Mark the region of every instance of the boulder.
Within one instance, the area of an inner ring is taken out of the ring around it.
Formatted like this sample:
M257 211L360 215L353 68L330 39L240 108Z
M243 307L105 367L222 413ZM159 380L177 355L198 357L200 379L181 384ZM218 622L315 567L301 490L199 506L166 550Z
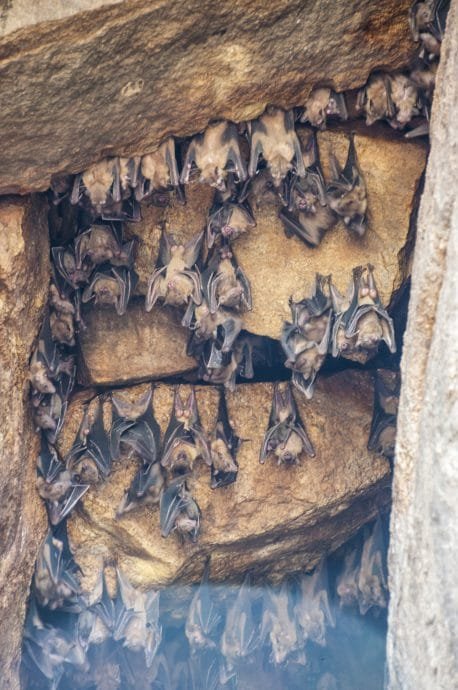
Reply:
M248 569L274 579L287 567L288 571L313 567L323 553L334 550L374 516L378 508L389 501L390 468L387 461L366 450L372 412L373 383L371 375L363 372L347 371L319 380L312 402L296 396L301 416L316 451L314 459L304 455L297 466L277 466L269 459L264 466L259 463L259 451L270 413L273 387L270 383L243 384L227 397L229 413L236 432L244 441L238 454L239 470L236 482L228 487L211 490L209 468L202 462L196 466L189 484L202 512L201 534L196 544L182 544L174 534L165 539L160 536L158 507L145 507L115 519L116 510L138 466L136 461L119 460L106 483L91 489L69 521L69 533L75 557L85 573L83 587L92 588L103 561L120 564L134 584L145 588L199 580L206 557L211 555L211 575L217 580L232 581ZM196 387L197 400L205 432L213 430L219 392L212 386ZM162 432L166 429L172 405L173 388L159 383L154 390L153 407ZM82 400L70 404L61 442L62 453L71 446L82 417ZM125 391L134 399L144 391L144 385ZM109 424L109 404L105 403L105 425ZM183 386L183 396L190 390Z
M47 521L44 509L35 487L36 461L39 450L39 439L34 431L29 402L28 364L39 330L47 297L50 273L46 202L37 195L21 198L5 197L0 202L0 330L3 336L0 342L0 395L5 402L0 420L0 464L2 480L0 487L0 604L2 622L0 632L0 648L1 688L15 689L19 687L18 673L24 616L31 578L39 545L45 533Z
M283 107L301 106L313 86L324 81L341 91L362 86L370 72L382 65L388 70L403 68L416 52L407 21L410 0L356 0L349 11L347 4L326 0L317 4L295 0L261 3L257 0L235 0L222 4L211 1L173 0L165 5L139 0L106 3L99 0L81 0L59 4L44 0L31 5L20 0L3 1L0 17L1 140L7 142L0 155L0 193L45 190L54 174L78 172L105 156L143 154L157 146L167 135L188 136L204 129L210 119L221 118L243 121L257 117L270 102Z

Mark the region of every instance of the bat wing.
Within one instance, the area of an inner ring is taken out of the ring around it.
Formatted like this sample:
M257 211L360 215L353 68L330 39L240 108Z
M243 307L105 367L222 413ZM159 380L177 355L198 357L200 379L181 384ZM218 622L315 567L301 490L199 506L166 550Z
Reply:
M250 159L248 169L248 174L250 178L255 176L256 174L259 156L263 153L262 141L256 128L257 123L252 123L252 133L251 140Z
M236 279L240 284L243 290L243 302L246 309L250 311L252 308L252 301L251 286L248 278L243 270L240 266L237 266L236 271Z
M186 501L181 495L181 490L184 485L184 481L180 476L179 483L171 483L162 494L160 501L160 515L161 535L167 538L174 528L176 520L179 515L186 507Z
M66 517L70 514L73 509L88 490L90 485L78 485L72 485L70 490L66 495L63 501L59 502L57 506L47 503L49 522L50 520L51 525L57 525Z
M279 217L285 228L285 234L289 237L295 235L313 247L318 246L321 240L320 233L315 232L311 232L311 228L307 229L301 222L295 213L291 212L286 209L281 209L279 213Z
M178 187L180 183L179 173L176 159L175 150L175 144L173 138L170 138L167 143L166 154L166 161L169 171L170 181L172 186Z

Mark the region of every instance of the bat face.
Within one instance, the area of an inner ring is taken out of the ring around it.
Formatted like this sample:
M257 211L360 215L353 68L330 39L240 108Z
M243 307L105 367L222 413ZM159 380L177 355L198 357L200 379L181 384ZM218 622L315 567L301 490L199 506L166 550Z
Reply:
M256 173L254 177L250 179L246 192L246 196L248 199L251 207L257 210L265 206L271 206L278 207L280 202L280 197L271 175L267 168Z
M57 312L53 311L50 315L50 326L53 340L71 347L75 346L75 338L74 319L72 314Z
M313 457L315 453L304 426L299 416L289 383L283 393L279 384L275 384L271 411L268 428L265 434L260 454L260 462L264 463L268 456L274 455L277 459L277 463L295 464L303 452Z
M348 118L344 95L337 93L326 87L320 87L313 89L305 104L303 116L301 118L301 122L310 122L310 124L321 129L325 129L328 116L337 116L344 120Z
M113 266L96 272L88 286L84 290L82 296L82 302L86 303L94 299L95 304L102 306L114 306L118 315L125 315L132 290L134 289L138 279L137 274L133 270L122 267L115 267Z

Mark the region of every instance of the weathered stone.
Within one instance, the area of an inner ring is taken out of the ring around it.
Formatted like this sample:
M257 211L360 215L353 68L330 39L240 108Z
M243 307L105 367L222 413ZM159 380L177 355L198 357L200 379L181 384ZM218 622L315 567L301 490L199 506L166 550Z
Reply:
M447 29L442 48L431 122L431 150L419 215L417 243L413 265L411 301L402 362L402 387L399 413L389 562L390 576L390 592L388 662L391 689L420 690L456 688L458 675L458 590L456 581L458 569L458 344L457 335L458 313L458 282L456 268L458 260L458 206L456 196L456 182L458 174L458 128L456 122L458 103L458 1L452 1L447 23Z
M0 138L3 142L0 163L0 193L47 189L53 173L78 172L105 155L144 153L156 146L168 134L187 136L203 129L210 119L223 117L239 121L255 118L269 102L288 107L301 105L314 85L324 81L340 91L361 86L371 71L381 65L390 70L405 66L415 53L406 17L412 0L381 0L376 3L365 0L354 1L349 12L347 4L327 1L315 3L292 0L270 3L248 0L223 3L174 0L166 4L140 0L105 4L98 0L78 0L65 10L43 0L29 13L29 3L13 0L2 4L0 24L4 35L0 42L1 113Z
M34 432L28 400L28 363L41 321L49 283L49 253L46 206L38 195L23 199L5 198L0 201L0 330L3 336L0 342L0 395L4 403L0 423L0 468L2 480L0 487L0 605L1 612L0 647L0 688L19 688L18 667L26 602L37 550L45 532L46 522L45 512L35 489L36 460L39 450L38 436Z
M317 272L324 274L332 273L334 283L341 292L345 292L350 281L353 267L370 262L375 266L375 276L382 300L387 306L409 273L408 253L406 247L410 238L410 217L416 201L416 192L425 167L426 149L425 144L408 142L397 136L390 136L388 127L370 129L361 128L354 138L359 162L368 189L369 225L366 235L362 239L354 236L340 223L327 233L318 248L310 248L297 238L286 239L281 222L272 206L263 206L255 212L257 224L247 235L238 239L234 244L235 256L250 280L253 298L253 310L244 315L245 328L251 332L279 339L283 321L290 319L289 299L292 294L298 300L310 293ZM174 202L169 208L161 209L151 207L143 209L143 222L129 225L128 233L140 237L136 267L140 276L138 291L144 294L148 278L157 258L162 223L179 238L188 238L202 231L206 224L206 216L212 200L212 189L196 183L188 186L186 207ZM325 173L329 176L329 158L332 151L344 165L348 149L348 134L339 130L329 130L319 134L320 155Z
M366 451L372 408L372 379L368 373L346 372L319 380L312 402L297 397L300 411L316 451L316 458L304 457L297 467L259 465L259 451L270 413L272 384L239 385L234 393L227 396L230 415L238 435L245 440L239 452L239 473L236 483L223 489L211 490L209 468L202 463L196 467L190 485L202 512L202 532L197 544L181 545L174 535L165 540L160 536L158 508L143 508L115 520L116 509L137 468L137 462L118 462L107 482L86 495L83 506L71 517L69 528L75 555L85 574L85 587L92 587L103 559L112 562L114 558L125 568L133 582L145 587L169 584L176 580L191 581L199 578L205 557L212 554L212 578L230 580L236 578L246 569L274 576L286 568L290 571L315 564L323 552L335 549L373 516L378 506L388 501L390 472L388 462ZM203 425L207 433L213 428L218 398L217 389L208 386L196 388L197 398ZM163 433L167 425L172 405L173 391L171 387L159 384L154 392L153 407ZM71 405L63 437L63 452L72 443L82 416L82 408L80 403ZM136 398L145 388L129 389L129 394Z
M189 371L196 366L196 361L186 354L188 331L181 326L173 310L156 307L149 313L145 311L143 301L132 303L124 316L118 316L114 309L100 308L89 309L83 316L87 329L81 331L79 337L80 354L79 359L78 375L80 382L86 385L115 385L124 383L171 376Z

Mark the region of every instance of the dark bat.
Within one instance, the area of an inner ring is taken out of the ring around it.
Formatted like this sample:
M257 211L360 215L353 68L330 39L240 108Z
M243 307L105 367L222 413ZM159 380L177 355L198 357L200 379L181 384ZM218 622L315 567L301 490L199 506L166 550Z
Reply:
M292 111L286 112L280 109L269 106L261 117L251 122L249 126L251 143L250 159L248 173L250 177L254 177L257 171L259 157L262 156L271 174L275 187L280 187L288 172L292 171L301 176L305 175L305 170L300 143L294 128L294 115Z
M254 652L261 642L259 628L254 619L253 608L254 598L249 575L247 575L238 590L236 598L227 609L225 625L221 639L220 648L225 660L226 669L230 673L234 666Z
M374 410L368 444L368 450L375 451L382 454L390 460L394 459L397 419L397 411L399 402L400 384L400 374L396 372L377 370L376 375L374 393Z
M361 615L365 615L371 607L386 608L388 603L388 595L386 565L386 548L384 544L381 519L379 515L371 530L366 530L361 557L361 562L358 575L359 607Z
M186 484L186 479L187 475L183 475L172 480L162 494L160 504L160 515L161 535L166 538L175 530L181 538L196 542L200 531L200 517L201 515L199 507L193 498Z
M129 488L124 495L117 510L116 516L119 517L123 514L141 506L148 505L154 505L159 503L164 481L163 471L159 462L154 462L150 463L143 463L136 473Z
M203 271L201 280L203 292L212 314L216 313L219 308L223 307L238 311L251 310L252 306L251 290L249 281L243 270L238 264L232 249L229 244L223 244L219 247L214 249L208 260L206 269Z
M76 257L73 247L52 247L52 255L53 261L56 271L72 289L76 289L80 286L88 282L94 267L90 260L86 259L81 268L77 268Z
M214 638L218 628L221 618L211 594L211 586L208 581L209 577L210 563L211 562L207 561L200 585L196 590L190 604L188 613L185 624L185 634L189 644L193 653L205 649L216 649L216 644Z
M345 101L345 97L343 93L338 93L327 87L315 87L312 91L306 101L304 107L304 111L300 121L303 122L308 122L313 126L323 130L326 128L327 117L331 116L335 116L343 120L348 120L348 114Z
M330 607L329 598L329 593L330 589L325 557L323 558L312 574L306 574L301 576L300 581L300 598L295 607L296 618L302 630L304 639L314 642L322 646L326 646L326 629L328 626L335 627L335 620Z
M145 303L146 310L150 311L156 302L160 299L165 304L179 307L187 306L191 303L201 304L201 292L200 275L196 266L202 246L203 238L203 232L184 244L176 244L172 235L167 234L163 229L161 239L157 266L149 280Z
M329 347L332 323L332 307L329 289L330 276L326 277L316 274L314 291L311 297L295 302L290 299L290 304L293 322L285 322L282 330L281 344L287 358L285 366L293 370L293 383L308 399L312 398L314 383L318 372L325 360Z
M232 242L250 231L250 229L256 226L256 222L251 210L250 205L246 202L233 197L226 199L221 193L217 191L208 215L206 236L208 249L212 248L216 239L221 236L224 241Z
M276 665L282 664L299 650L303 644L302 636L296 620L290 595L288 582L284 580L280 587L275 588L267 587L263 599L263 609L261 629L261 639L269 638L271 649L271 661Z
M258 171L255 176L247 179L239 195L239 204L245 204L247 200L251 215L251 209L259 210L262 206L271 206L278 207L283 198L283 190L279 191L275 185L271 174L267 168ZM253 215L253 225L255 225L255 220Z
M167 192L174 187L178 191L180 187L179 173L176 159L175 148L175 143L173 137L168 137L155 152L142 156L137 184L135 190L135 197L139 202L146 197L154 198L154 192Z
M431 63L418 59L413 65L410 71L410 78L417 86L420 90L422 95L422 100L430 106L431 105L434 92L438 63L435 62Z
M236 340L231 351L227 352L223 352L221 348L221 342L217 341L207 340L203 344L198 350L199 354L199 377L205 381L217 385L223 385L229 390L234 391L236 379L239 374L243 361L244 354L243 349L239 347L238 340ZM195 351L192 344L189 351Z
M239 180L244 181L247 176L246 167L241 155L237 129L236 125L225 120L208 126L204 133L196 136L192 139L186 154L180 179L181 183L188 184L193 165L200 171L199 182L208 184L222 191L226 190L226 182L229 172L234 172Z
M221 341L221 352L228 353L232 350L234 343L240 332L243 326L243 321L236 313L224 308L218 308L216 312L212 313L208 300L203 296L200 305L190 305L187 310L182 320L182 325L188 328L193 332L190 340L188 344L187 353L192 356L199 356L203 343L208 340Z
M103 417L103 408L102 397L97 399L97 409L93 423L88 431L86 415L83 417L83 421L74 443L66 459L66 465L75 481L82 484L91 484L106 479L111 470L112 464L110 441L110 437L104 426Z
M66 520L56 528L51 528L41 546L36 562L33 581L33 586L37 602L42 606L53 610L58 609L73 612L80 612L82 605L82 601L80 597L80 586L77 576L79 569L73 558L68 541Z
M213 437L210 443L211 469L211 487L216 488L228 485L236 481L238 470L238 465L236 457L242 441L236 434L230 422L224 390L220 390L220 394L217 419Z
M367 208L367 192L364 179L358 165L353 135L351 137L345 166L342 170L334 155L330 160L332 172L332 179L327 188L327 200L330 207L341 218L348 229L355 232L359 236L363 236L367 228L366 214Z
M115 452L114 458L119 454L119 444L125 445L138 455L145 464L155 463L159 459L160 439L160 428L154 416L152 406L152 396L153 392L151 385L144 394L133 404L126 403L113 392L111 396L112 406L116 413L115 422L115 430L111 429L110 434L111 452ZM120 439L115 442L116 436Z
M268 427L265 433L260 453L260 462L264 463L267 458L272 455L276 456L278 464L287 463L297 463L300 455L304 452L311 457L315 457L315 452L299 414L289 382L282 394L279 384L274 384L274 389L272 405Z
M55 394L40 396L36 401L33 413L34 421L38 429L42 429L50 443L55 444L57 438L59 434L63 424L67 408L67 401L62 399L57 391Z
M86 303L94 299L95 304L105 306L114 306L118 315L122 315L126 313L128 302L138 280L138 276L134 270L123 266L120 267L108 266L106 268L102 268L94 274L89 284L84 290L82 294L82 302Z
M133 256L135 244L135 239L123 244L122 229L118 227L114 222L110 225L93 225L77 236L74 243L76 264L77 270L81 270L82 266L89 260L93 265L99 265L108 262L114 266L122 266L131 267L133 262Z
M179 388L175 388L171 417L164 438L161 465L172 473L183 473L193 469L193 465L196 459L202 457L209 466L211 461L207 437L201 427L194 388L192 388L187 400L184 404L180 396Z

